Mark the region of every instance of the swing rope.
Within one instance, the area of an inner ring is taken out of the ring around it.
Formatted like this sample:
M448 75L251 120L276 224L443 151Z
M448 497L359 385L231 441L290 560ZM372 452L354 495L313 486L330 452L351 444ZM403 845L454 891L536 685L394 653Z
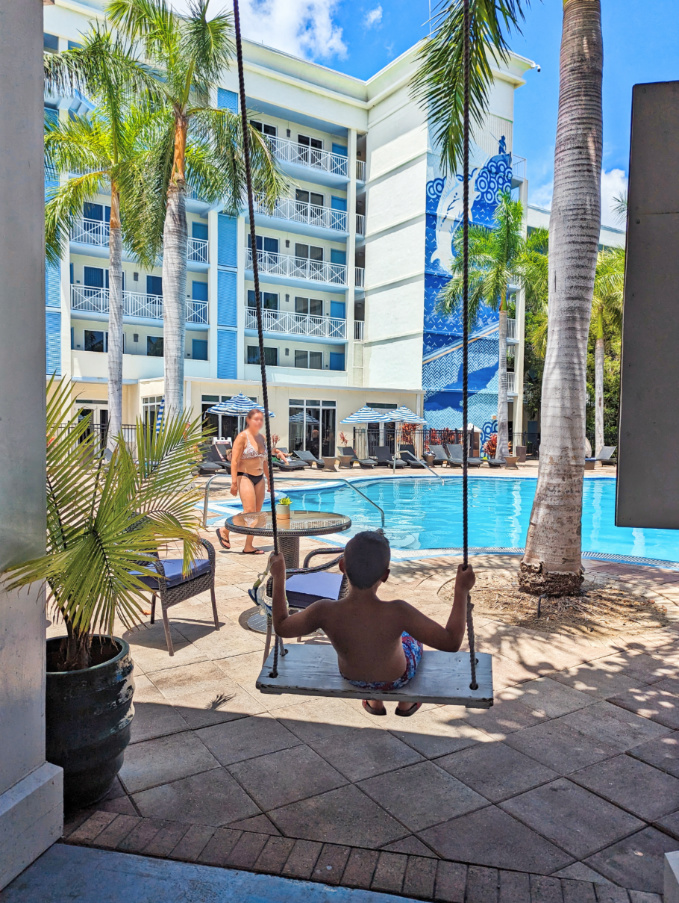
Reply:
M265 361L262 310L260 300L260 290L256 241L256 230L250 154L249 132L244 77L241 30L238 0L234 0L234 14L239 86L239 99L241 116L243 147L247 193L256 316L265 425L266 445L269 467L269 486L274 552L278 554L279 544L274 485L268 391ZM275 635L273 666L271 676L277 677L280 640Z
M463 409L464 431L463 454L463 564L466 570L468 564L468 373L469 249L468 245L469 223L469 156L470 134L470 21L469 0L464 0L464 35L463 58L464 75L463 114L463 305ZM242 125L244 162L245 166L256 315L264 412L267 454L270 462L272 452L267 382L264 355L263 321L261 307L251 166L239 6L238 0L234 0L234 18L238 71L240 108ZM475 643L471 596L467 596L466 619L469 644L471 677L470 689L477 690ZM274 552L279 553L279 544L275 502L273 468L269 465L269 484ZM278 658L282 640L275 634L274 650L271 677L278 678Z

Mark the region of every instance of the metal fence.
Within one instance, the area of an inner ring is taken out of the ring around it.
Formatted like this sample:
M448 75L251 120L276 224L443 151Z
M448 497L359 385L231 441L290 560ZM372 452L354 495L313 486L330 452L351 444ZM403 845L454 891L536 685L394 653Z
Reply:
M106 447L108 439L108 424L104 424L90 421L87 430L87 435L93 435L95 443L102 449ZM136 447L137 443L136 434L136 425L132 424L124 424L121 428L124 440L134 455L136 455ZM64 424L61 428L63 430L69 429L68 425Z
M421 456L427 451L430 445L462 444L465 440L463 430L452 428L439 429L403 424L387 423L381 426L368 424L368 428L358 426L353 428L353 447L359 457L375 456L377 446L387 446L391 454L394 453L398 430L398 442L401 447L409 444L413 445L417 454ZM537 458L539 454L540 435L535 433L523 433L512 436L510 429L509 442L510 452L516 453L516 446L526 447L526 457ZM467 432L468 451L470 456L483 456L483 442L480 432L471 430Z

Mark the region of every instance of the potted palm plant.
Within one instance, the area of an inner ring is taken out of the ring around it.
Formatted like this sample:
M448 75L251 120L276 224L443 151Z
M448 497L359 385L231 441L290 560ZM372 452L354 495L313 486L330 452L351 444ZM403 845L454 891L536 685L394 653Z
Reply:
M276 507L276 515L279 520L289 521L292 501L291 498L286 496L277 500Z
M129 628L141 622L146 578L158 577L153 562L161 546L169 542L182 542L187 572L199 548L198 493L192 488L191 473L196 461L195 449L202 439L200 424L167 417L157 434L137 423L135 456L120 436L112 453L105 451L90 427L89 419L74 416L69 380L53 381L48 386L46 471L47 537L45 554L8 571L3 578L10 589L41 581L46 584L48 604L57 621L63 624L67 635L47 640L46 744L48 761L63 767L65 803L69 806L88 805L105 795L122 765L133 715L133 664L128 643L114 633L117 627Z

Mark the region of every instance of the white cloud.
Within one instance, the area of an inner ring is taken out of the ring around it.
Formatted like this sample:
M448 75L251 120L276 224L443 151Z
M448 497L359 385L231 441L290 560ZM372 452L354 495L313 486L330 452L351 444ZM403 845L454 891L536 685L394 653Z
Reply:
M601 178L601 224L617 228L624 228L624 224L614 210L616 203L614 199L626 194L628 178L623 169L613 169L609 171L602 169ZM551 208L553 189L553 184L550 180L530 189L530 203L547 209Z
M601 214L602 224L618 228L624 228L624 223L621 222L620 218L614 211L615 199L626 194L627 190L628 178L624 171L620 169L613 169L608 172L602 169L601 184Z
M340 28L334 19L341 0L241 0L240 6L243 35L250 40L267 45L299 57L311 59L327 59L333 57L342 57L347 53ZM210 9L216 12L224 9L231 12L232 4L223 0L212 0ZM188 5L187 0L169 0L177 12L186 12Z
M381 4L372 9L367 12L364 18L364 28L369 29L380 25L383 17L383 10Z

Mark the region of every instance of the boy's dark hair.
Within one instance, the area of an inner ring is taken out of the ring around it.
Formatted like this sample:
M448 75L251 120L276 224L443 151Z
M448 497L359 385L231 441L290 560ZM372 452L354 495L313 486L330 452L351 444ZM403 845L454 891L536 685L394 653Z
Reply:
M364 531L353 537L346 545L344 555L346 574L352 586L358 589L367 589L374 585L384 574L389 567L390 561L390 548L388 540L382 533L374 531Z

